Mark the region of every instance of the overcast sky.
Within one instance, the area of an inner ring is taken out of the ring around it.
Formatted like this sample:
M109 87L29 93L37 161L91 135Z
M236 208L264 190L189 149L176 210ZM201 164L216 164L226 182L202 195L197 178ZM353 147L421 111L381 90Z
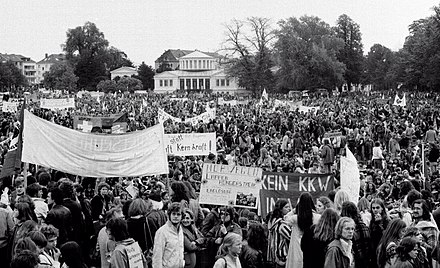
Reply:
M397 50L402 47L405 38L408 34L408 25L416 20L433 15L432 7L440 4L439 0L276 0L269 1L257 0L121 0L77 0L73 1L57 0L3 0L0 12L0 53L19 54L30 57L37 62L44 58L45 53L62 53L61 45L66 39L66 30L84 25L86 21L94 22L111 45L125 52L132 61L137 64L143 62L154 67L154 62L166 49L195 49L212 52L219 49L225 37L225 24L234 19L242 20L252 16L271 18L274 28L279 20L291 17L300 17L304 15L315 15L333 27L341 14L346 14L360 25L364 49L367 53L373 44L379 43L393 50Z

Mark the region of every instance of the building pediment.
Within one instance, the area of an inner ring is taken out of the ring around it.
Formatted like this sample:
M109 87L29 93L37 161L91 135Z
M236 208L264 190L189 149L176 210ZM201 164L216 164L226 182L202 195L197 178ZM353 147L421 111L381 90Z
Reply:
M198 51L194 51L194 52L188 54L180 58L181 59L212 59L213 57L202 52Z
M112 71L109 72L112 74L119 74L124 73L122 74L130 73L137 74L137 70L135 68L131 67L121 67Z

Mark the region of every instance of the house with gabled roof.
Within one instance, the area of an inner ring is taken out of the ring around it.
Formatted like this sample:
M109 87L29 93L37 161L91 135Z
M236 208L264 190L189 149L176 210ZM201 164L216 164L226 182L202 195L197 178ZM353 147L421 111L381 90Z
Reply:
M240 89L237 82L236 78L226 76L225 71L220 62L221 56L216 53L206 53L197 50L182 56L178 59L177 70L165 71L154 76L155 86L154 91L158 93L172 92L176 90L198 91L211 90L214 92L235 92Z
M12 62L21 72L25 77L26 81L30 84L35 84L37 79L36 75L37 71L36 64L31 58L18 54L0 54L0 62Z
M59 53L61 54L51 54L49 55L46 53L44 58L38 62L37 63L37 83L42 83L44 79L44 73L49 72L51 67L56 64L62 63L66 62L66 59L65 54Z

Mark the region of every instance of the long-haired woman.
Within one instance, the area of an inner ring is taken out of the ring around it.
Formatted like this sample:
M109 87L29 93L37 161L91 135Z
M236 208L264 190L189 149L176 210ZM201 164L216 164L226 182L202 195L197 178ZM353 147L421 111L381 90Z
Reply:
M370 206L371 220L369 228L370 228L371 245L371 249L375 250L378 246L383 235L384 230L386 229L390 221L389 217L388 217L384 202L380 198L376 198L371 201ZM371 262L375 264L377 262Z
M264 259L267 242L265 231L265 229L262 224L256 222L250 224L248 230L247 238L243 242L242 250L240 256L240 260L243 268L264 268Z
M334 202L335 207L336 211L340 214L341 212L343 202L350 201L350 197L348 193L346 191L342 190L338 190L335 195Z
M221 246L223 254L218 258L213 267L214 268L222 268L226 267L231 268L242 268L239 257L242 247L242 239L241 235L234 233L228 233L224 238Z
M302 251L300 246L301 238L305 232L311 232L310 226L317 223L321 215L317 214L315 211L315 206L313 202L313 199L310 193L305 192L300 195L298 203L296 206L296 214L293 214L293 212L289 212L285 217L286 221L292 228L292 232L290 241L288 254L286 262L286 267L303 267L303 256Z
M205 240L203 236L200 232L195 225L195 217L191 209L186 208L188 209L184 209L182 218L181 225L183 231L184 239L184 250L185 268L194 268L196 265L197 256L195 255L202 249Z
M416 267L415 262L419 249L417 240L413 238L408 237L404 237L396 249L397 257L396 262L390 267L393 268L411 268Z
M324 210L317 224L311 227L312 232L305 232L301 240L301 248L303 252L303 261L304 267L313 267L320 268L324 267L326 249L329 244L333 241L335 237L334 232L336 224L339 220L339 216L337 212L333 208L329 208Z
M406 226L405 222L400 219L393 219L389 224L387 228L386 228L380 241L376 252L377 260L377 264L379 268L387 268L394 264L396 257L396 249L406 230Z
M320 196L322 197L317 198L316 203L316 211L318 214L322 214L326 209L330 208L334 208L334 204L333 203L329 198L325 196Z
M362 197L358 202L357 206L362 219L364 223L368 226L370 225L371 218L370 207L370 202L364 197Z
M274 209L270 216L268 223L268 239L267 258L268 262L272 263L280 267L284 267L286 261L289 248L290 239L291 235L291 228L284 220L284 216L291 211L290 203L284 199L280 199L276 201Z

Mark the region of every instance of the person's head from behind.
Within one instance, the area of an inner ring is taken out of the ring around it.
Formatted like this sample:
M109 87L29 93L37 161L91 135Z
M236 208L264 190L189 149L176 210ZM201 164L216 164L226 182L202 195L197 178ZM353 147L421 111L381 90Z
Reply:
M180 224L182 217L182 207L180 203L178 202L174 202L170 204L167 211L169 220L173 225L177 225Z
M14 215L16 219L20 222L24 222L28 220L32 220L32 212L30 207L28 203L17 203L16 205L15 203Z
M57 239L59 235L59 232L57 228L52 225L43 225L42 227L41 225L40 231L46 238L47 242L46 249L48 250L52 250L56 248L57 244Z
M60 183L59 188L62 191L63 195L64 198L68 198L74 200L75 200L76 196L75 195L74 185L73 182L67 179L65 180L64 180Z
M355 223L352 218L346 217L341 217L338 221L335 228L335 239L341 239L347 241L352 240L353 238L355 227Z
M340 211L342 208L342 204L346 201L350 201L350 198L347 192L343 190L338 190L336 193L334 201L334 204L337 211Z
M298 215L298 225L301 231L305 231L314 223L312 222L313 216L313 211L315 210L315 206L313 202L313 199L310 193L306 192L303 192L300 196L298 202L296 206L296 212Z
M50 190L48 194L48 204L52 204L50 203L53 202L57 205L62 205L63 201L63 192L58 188L54 188Z
M239 234L233 233L229 233L224 237L222 245L222 251L234 257L238 257L240 255L242 246L242 238Z
M404 237L399 244L396 249L396 253L397 253L399 259L403 261L412 260L416 259L417 257L419 248L417 240L413 238L409 237Z
M152 204L151 201L142 199L143 198L135 198L131 203L128 210L128 216L130 217L141 216L145 216L150 212L152 208Z
M343 217L345 216L353 219L356 223L361 221L361 218L358 210L356 206L353 202L347 201L345 201L342 205L341 213L341 217Z
M333 240L335 236L335 228L338 221L340 217L336 211L332 208L329 208L325 209L320 218L314 229L314 238L320 241L329 242Z
M83 259L82 254L82 250L79 245L75 242L74 241L70 241L65 243L60 247L61 256L60 254L60 260L61 258L68 267L83 267L84 260Z
M107 233L108 234L110 239L119 242L129 238L127 223L124 219L120 218L115 218L110 220L109 220L106 225L106 229Z
M362 197L358 202L357 206L359 211L360 212L364 212L369 211L370 206L370 202L364 197Z
M171 200L174 202L180 202L183 200L185 200L189 202L189 198L188 189L182 181L176 181L171 184L171 193L170 191L171 196Z
M38 267L39 261L38 255L36 253L29 250L24 250L20 252L19 252L14 255L10 265L10 268L34 268Z
M14 253L16 254L26 250L30 251L36 254L39 254L39 251L37 245L32 240L30 237L25 237L17 240L17 243L15 244Z
M32 198L36 198L41 197L42 193L42 188L38 183L34 183L29 185L28 185L26 189L26 194L30 196Z
M264 250L267 246L267 240L264 227L261 223L253 222L249 224L247 235L247 241L249 246L256 250Z
M47 246L48 242L46 238L42 232L38 231L33 231L28 234L28 235L31 240L35 243L38 249L38 253L42 253L44 249Z

